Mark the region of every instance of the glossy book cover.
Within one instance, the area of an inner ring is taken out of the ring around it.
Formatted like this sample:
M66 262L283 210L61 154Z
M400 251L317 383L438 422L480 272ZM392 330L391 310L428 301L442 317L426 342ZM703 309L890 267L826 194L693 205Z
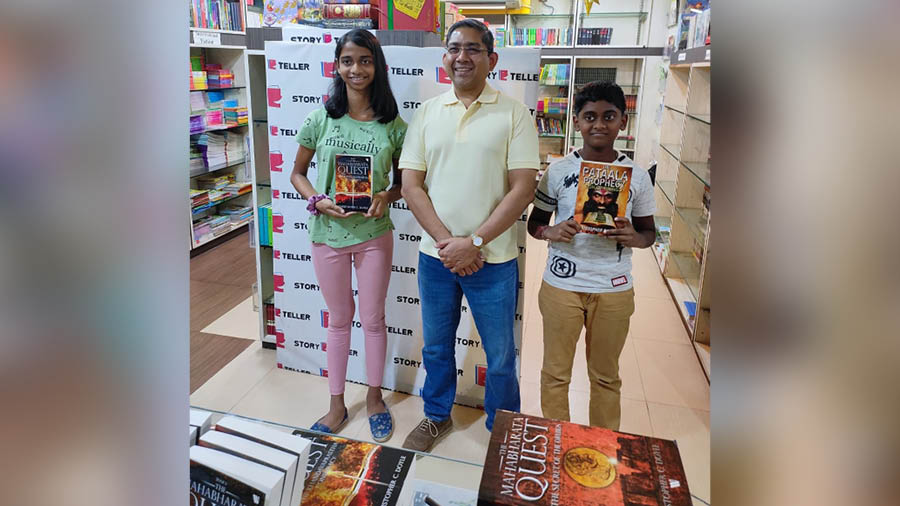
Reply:
M625 217L632 175L632 167L620 165L586 161L582 161L580 166L574 216L575 221L580 224L581 232L599 234L602 230L616 227L614 217Z
M347 212L367 212L372 202L372 157L368 155L359 155L337 154L335 158L335 203Z
M618 432L598 427L591 427L506 411L498 410L495 420L479 488L479 505L505 505L638 506L690 506L692 502L679 452L673 441Z

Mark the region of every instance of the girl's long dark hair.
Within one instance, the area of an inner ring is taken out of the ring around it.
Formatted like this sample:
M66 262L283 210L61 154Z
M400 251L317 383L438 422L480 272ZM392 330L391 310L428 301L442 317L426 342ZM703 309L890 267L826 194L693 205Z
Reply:
M398 114L398 108L388 80L386 60L380 44L375 36L367 30L361 29L354 29L342 36L336 43L334 80L330 86L329 98L325 105L326 112L332 118L337 119L348 113L348 101L346 84L341 77L338 71L340 56L345 43L351 42L356 45L370 50L373 56L375 76L369 90L370 104L378 121L385 124L394 120Z

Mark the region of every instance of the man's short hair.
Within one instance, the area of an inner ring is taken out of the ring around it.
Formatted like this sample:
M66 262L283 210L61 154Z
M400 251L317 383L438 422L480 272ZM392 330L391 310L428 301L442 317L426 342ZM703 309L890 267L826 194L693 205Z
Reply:
M455 22L447 31L445 45L449 40L454 31L460 28L471 28L481 33L481 40L487 49L489 54L493 53L494 41L493 35L486 25L475 19L468 18Z
M621 88L613 82L605 81L595 81L585 85L574 97L574 110L576 117L588 102L605 101L615 106L624 114L626 110L626 102L624 93Z

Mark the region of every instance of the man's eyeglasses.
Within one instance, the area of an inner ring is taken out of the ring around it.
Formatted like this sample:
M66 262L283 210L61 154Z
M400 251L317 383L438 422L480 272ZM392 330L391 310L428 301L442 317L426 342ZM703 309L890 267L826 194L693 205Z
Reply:
M471 57L475 57L483 53L489 53L490 51L485 48L473 45L472 45L462 47L460 46L449 46L446 50L449 55L453 56L457 56L463 51L467 56Z

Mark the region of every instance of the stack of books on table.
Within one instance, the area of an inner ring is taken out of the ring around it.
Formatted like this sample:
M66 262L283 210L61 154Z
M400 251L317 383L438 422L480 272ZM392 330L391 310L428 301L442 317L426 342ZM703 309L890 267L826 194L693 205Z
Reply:
M196 445L190 447L190 484L191 504L242 506L357 505L405 506L411 504L414 493L415 454L409 451L300 430L290 434L260 423L226 415L214 425L205 430L195 425Z
M372 16L372 9L369 4L369 0L324 0L322 24L326 28L332 28L351 29L355 28L372 29L374 26Z
M242 506L296 506L301 504L311 446L311 442L259 423L247 421L236 417L226 416L219 421L212 430L196 427L198 434L195 445L190 447L190 486L191 504Z
M692 500L678 449L675 442L651 437L629 434L596 427L590 427L513 412L498 410L496 415L482 474L478 495L479 504L504 505L595 505L692 506Z

